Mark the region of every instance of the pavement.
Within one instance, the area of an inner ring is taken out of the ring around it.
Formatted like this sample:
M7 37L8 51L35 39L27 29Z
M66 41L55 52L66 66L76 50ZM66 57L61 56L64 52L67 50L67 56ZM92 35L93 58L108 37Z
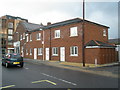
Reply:
M120 78L120 72L119 71L120 63L113 63L100 65L88 64L87 63L85 68L84 66L83 68L82 63L76 63L66 62L54 61L50 61L36 60L32 59L24 58L24 61L30 63L39 64L43 64L56 67L67 69L79 71L83 72L88 73L99 75L104 76L115 78Z

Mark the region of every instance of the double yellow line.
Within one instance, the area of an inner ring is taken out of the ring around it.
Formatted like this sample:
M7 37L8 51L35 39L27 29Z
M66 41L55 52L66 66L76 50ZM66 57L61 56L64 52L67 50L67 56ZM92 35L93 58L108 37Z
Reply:
M54 85L58 85L57 84L51 81L47 80L42 80L38 81L31 82L34 83L46 82L50 83Z
M16 86L14 85L10 85L8 86L0 87L0 89L8 88Z

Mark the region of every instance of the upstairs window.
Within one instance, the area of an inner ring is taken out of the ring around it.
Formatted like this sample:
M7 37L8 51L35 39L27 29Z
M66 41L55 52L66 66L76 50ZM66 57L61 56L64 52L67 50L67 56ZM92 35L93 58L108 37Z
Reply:
M8 41L9 41L13 40L13 36L8 36Z
M13 28L13 23L11 22L8 23L8 28Z
M41 40L41 33L37 33L36 36L37 40Z
M30 41L32 41L32 35L30 33Z
M25 39L25 33L23 33L23 39Z
M60 30L55 30L55 38L60 38Z
M71 47L70 48L70 55L73 56L78 56L78 47L77 46L73 46Z
M70 34L71 38L73 36L78 36L78 34L77 27L71 27L70 30Z
M42 48L38 48L38 55L42 55L42 53L43 49Z
M20 35L20 40L22 40L22 35Z
M26 37L26 42L28 42L28 34Z
M103 29L103 36L107 36L107 33L105 29Z
M12 29L8 29L8 34L12 35L13 34L13 30Z
M58 56L58 48L57 47L53 47L52 50L52 55L54 56Z

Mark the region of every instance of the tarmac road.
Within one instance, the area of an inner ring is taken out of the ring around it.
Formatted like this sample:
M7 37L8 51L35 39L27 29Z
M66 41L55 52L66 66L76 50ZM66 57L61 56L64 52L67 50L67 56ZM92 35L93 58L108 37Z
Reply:
M70 70L56 67L45 65L41 63L42 64L37 64L26 62L23 68L17 67L13 67L7 68L3 66L2 67L2 88L118 88L118 79L116 78L101 76L93 74L91 74L83 72Z

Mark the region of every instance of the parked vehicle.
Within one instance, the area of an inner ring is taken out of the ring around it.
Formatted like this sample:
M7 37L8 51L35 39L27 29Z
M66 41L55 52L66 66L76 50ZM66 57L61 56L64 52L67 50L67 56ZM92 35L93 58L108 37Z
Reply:
M10 66L17 66L20 65L18 66L23 67L24 63L23 61L23 57L19 54L15 53L9 53L11 54L6 54L2 59L2 65L4 65L8 68Z

